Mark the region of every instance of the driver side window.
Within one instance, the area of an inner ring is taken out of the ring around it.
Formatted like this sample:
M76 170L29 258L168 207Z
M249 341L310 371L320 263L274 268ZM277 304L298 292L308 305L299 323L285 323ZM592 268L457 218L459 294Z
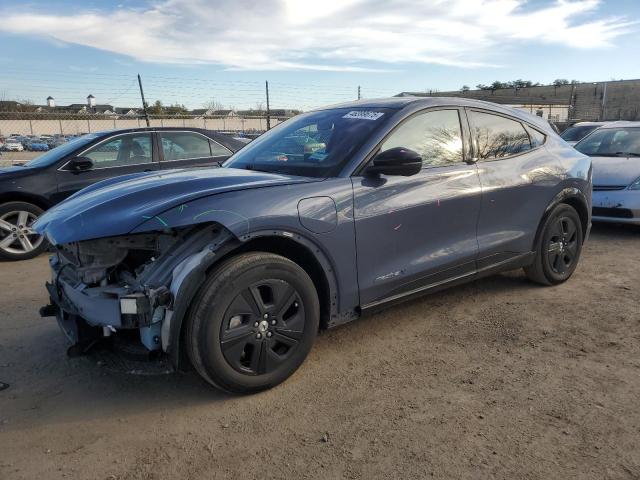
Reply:
M463 147L460 120L458 110L438 110L419 114L402 123L383 143L380 150L382 152L397 147L407 148L420 154L423 162L423 168L446 166L463 162Z
M150 133L143 134L121 135L112 138L89 149L82 156L90 159L93 163L95 169L134 165L148 163L152 163L152 142Z

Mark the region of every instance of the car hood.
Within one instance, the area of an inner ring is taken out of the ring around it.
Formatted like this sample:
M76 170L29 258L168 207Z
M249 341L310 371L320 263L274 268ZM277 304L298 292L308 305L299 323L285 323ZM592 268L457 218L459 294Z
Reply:
M593 168L593 184L596 186L627 186L640 176L640 157L591 157Z
M177 170L158 173L135 174L108 180L96 184L81 191L45 213L34 225L35 230L45 235L52 244L59 244L122 235L129 233L146 220L174 207L182 205L199 198L236 190L310 182L318 179L227 168L205 168Z
M4 167L0 168L0 181L11 178L15 178L24 176L28 175L35 170L31 167L16 165L14 166Z

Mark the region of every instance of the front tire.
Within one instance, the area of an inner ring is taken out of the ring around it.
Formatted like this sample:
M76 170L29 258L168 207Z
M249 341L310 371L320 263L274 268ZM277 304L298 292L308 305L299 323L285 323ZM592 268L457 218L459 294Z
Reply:
M530 280L545 285L555 285L568 280L576 269L581 253L583 241L582 227L580 217L574 208L566 204L558 204L550 213L544 221L536 248L536 255L533 264L524 268L525 272Z
M10 202L0 205L0 259L16 261L30 259L39 255L47 249L47 242L31 228L32 224L43 214L43 210L37 206L26 202Z
M243 254L226 261L212 272L200 291L188 320L185 335L189 357L197 372L212 385L232 393L251 393L270 388L284 381L300 366L310 351L319 327L319 299L313 282L302 268L286 258L268 253L256 252Z

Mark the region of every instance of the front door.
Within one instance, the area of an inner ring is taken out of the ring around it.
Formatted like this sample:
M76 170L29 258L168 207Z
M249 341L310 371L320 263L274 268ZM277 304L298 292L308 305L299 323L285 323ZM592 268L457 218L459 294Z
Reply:
M57 171L57 181L58 185L57 202L61 201L76 192L92 184L102 180L133 173L155 170L157 166L153 151L153 140L151 132L137 132L116 135L108 138L82 152L77 156L89 159L94 164L90 169L79 172L74 172L65 165Z
M451 279L475 273L475 261L478 250L476 231L480 205L480 185L475 164L466 162L468 153L464 147L462 128L463 113L457 109L442 109L423 112L410 117L391 133L381 145L379 152L396 147L405 147L421 154L423 161L422 171L412 176L369 176L353 177L358 276L361 305L366 306L380 300L402 295Z

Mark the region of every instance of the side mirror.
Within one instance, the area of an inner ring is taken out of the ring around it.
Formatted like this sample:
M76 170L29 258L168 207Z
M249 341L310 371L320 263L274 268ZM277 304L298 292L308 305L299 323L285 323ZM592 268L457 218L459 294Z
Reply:
M85 171L91 170L93 167L93 161L86 157L75 157L69 162L67 166L69 170L75 173L79 173Z
M372 165L366 169L366 174L380 174L389 175L410 176L419 172L422 168L422 158L417 152L403 147L396 147L379 153L374 157Z

